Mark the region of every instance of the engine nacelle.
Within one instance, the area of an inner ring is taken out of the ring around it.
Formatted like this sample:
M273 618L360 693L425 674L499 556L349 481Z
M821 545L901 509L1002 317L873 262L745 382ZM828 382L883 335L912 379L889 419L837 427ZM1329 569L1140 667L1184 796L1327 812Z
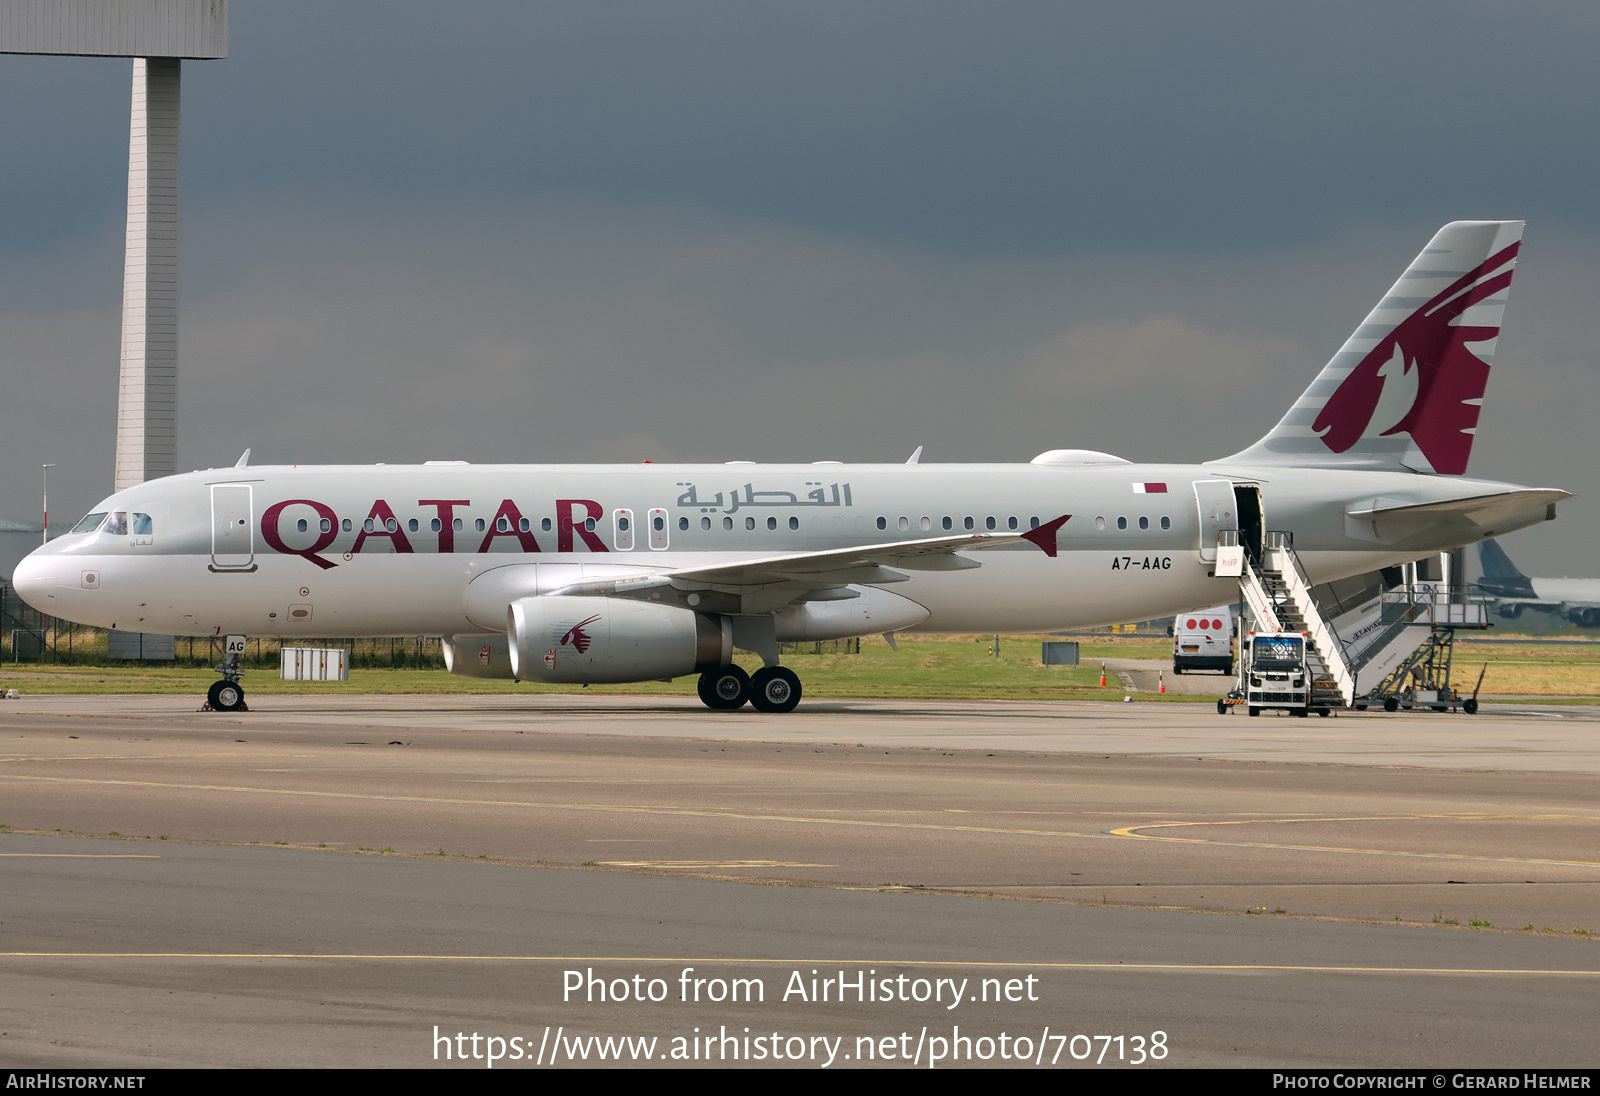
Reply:
M513 679L508 638L503 635L442 636L442 646L447 670L454 675L472 678L509 680Z
M732 627L729 619L701 614L688 609L616 598L548 595L513 600L507 611L511 672L517 679L556 683L621 683L670 678L729 665L732 657Z

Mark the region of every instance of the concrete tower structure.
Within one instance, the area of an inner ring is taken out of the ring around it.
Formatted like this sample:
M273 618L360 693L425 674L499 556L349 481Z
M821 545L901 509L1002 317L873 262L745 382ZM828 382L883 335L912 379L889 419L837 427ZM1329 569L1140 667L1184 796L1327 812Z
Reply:
M227 51L227 0L0 0L0 53L14 53L133 58L133 75L121 360L114 488L118 489L175 472L176 425L179 127L181 60L225 58Z

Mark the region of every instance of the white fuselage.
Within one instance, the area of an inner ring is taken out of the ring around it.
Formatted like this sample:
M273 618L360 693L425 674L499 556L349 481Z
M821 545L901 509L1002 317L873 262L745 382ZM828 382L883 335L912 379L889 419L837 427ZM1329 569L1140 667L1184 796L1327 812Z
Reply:
M1236 580L1214 576L1217 533L1239 525L1233 485L1259 498L1259 528L1289 531L1312 581L1321 582L1421 557L1546 519L1546 502L1496 513L1492 527L1463 520L1372 522L1350 516L1382 505L1419 504L1519 490L1504 484L1390 471L1233 466L1034 463L1025 465L463 465L228 468L170 477L123 490L96 508L125 520L53 540L19 565L14 582L30 604L55 617L131 631L193 635L347 636L504 634L510 602L583 584L758 559L970 534L1012 537L1065 514L1053 557L1026 541L962 552L952 565L840 582L851 593L786 608L748 587L727 590L720 612L777 614L778 640L905 631L1047 632L1165 615L1233 600Z

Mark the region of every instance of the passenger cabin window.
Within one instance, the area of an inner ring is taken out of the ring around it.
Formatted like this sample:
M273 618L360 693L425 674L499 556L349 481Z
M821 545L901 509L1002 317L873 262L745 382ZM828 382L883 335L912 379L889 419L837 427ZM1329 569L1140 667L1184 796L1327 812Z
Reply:
M614 546L619 551L631 551L634 546L634 539L632 513L631 509L622 508L613 511L614 533Z
M659 508L649 510L650 546L652 550L666 550L669 546L668 515L666 510ZM685 520L684 527L688 524Z

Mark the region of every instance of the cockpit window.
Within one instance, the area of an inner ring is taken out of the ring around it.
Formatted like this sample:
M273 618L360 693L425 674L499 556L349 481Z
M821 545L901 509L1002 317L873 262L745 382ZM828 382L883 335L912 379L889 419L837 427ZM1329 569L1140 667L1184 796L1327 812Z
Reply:
M111 535L128 535L127 511L112 512L103 530Z
M148 536L153 534L153 524L150 515L144 513L134 512L132 516L132 533L137 536Z
M89 514L70 530L71 533L88 533L96 530L107 516L107 512L98 512Z

